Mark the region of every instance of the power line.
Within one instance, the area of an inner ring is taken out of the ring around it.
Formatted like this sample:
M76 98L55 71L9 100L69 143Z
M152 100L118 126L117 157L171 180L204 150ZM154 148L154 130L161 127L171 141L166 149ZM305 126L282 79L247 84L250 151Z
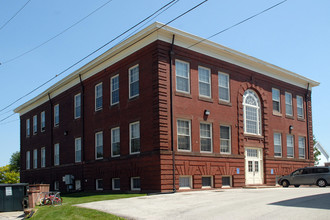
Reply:
M7 121L9 122L0 123L0 125L4 125L7 124L21 120L19 119L14 119L16 120Z
M87 18L102 8L114 0L110 0L108 1L90 13L73 24L59 33L49 39L38 45L29 50L26 51L21 54L3 62L1 63L4 64L5 64L13 61L35 50L46 44L64 33L75 26L80 23Z
M268 11L282 4L288 0L284 0L284 1L278 3L258 13L243 20L233 25L218 32L214 34L207 38L205 38L201 40L196 43L191 45L188 47L186 48L188 49L204 41L209 39L222 33L243 23Z
M0 122L2 122L16 114L17 113L12 113L12 114L0 120Z
M6 22L0 27L0 31L13 19L18 15L20 11L22 11L25 7L31 0L28 0L14 15Z
M10 104L0 110L0 112L1 112L8 108L16 103L29 95L37 90L43 86L56 78L61 75L65 72L81 62L100 50L117 39L136 27L157 13L161 10L165 8L169 5L173 3L176 0L173 0L163 6L155 12L150 15L149 16L133 26L121 34L111 40L83 58L78 61L59 73L37 87L32 90L26 94L22 96ZM5 118L4 120L12 116L11 114L10 116ZM0 122L3 121L2 119Z

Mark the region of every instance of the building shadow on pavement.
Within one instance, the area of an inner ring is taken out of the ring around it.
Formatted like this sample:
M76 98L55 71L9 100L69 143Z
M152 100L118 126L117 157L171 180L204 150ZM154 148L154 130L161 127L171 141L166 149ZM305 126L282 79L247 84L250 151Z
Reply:
M267 204L270 205L284 206L291 207L312 208L317 209L325 209L330 210L330 193L324 193L326 194L321 194L309 196L302 197L286 200L281 201L273 203Z

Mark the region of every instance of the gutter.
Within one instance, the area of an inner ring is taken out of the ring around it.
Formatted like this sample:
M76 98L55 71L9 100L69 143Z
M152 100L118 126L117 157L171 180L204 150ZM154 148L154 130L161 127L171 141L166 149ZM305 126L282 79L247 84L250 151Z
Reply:
M173 192L176 192L175 177L175 159L174 142L174 138L173 115L173 87L172 72L173 74L172 66L173 64L172 57L174 54L173 48L175 37L175 36L173 33L171 48L169 52L170 66L170 112L171 130L171 142L172 158L172 162L173 168L172 166L173 172Z
M84 86L82 81L81 74L79 74L79 78L81 87L81 118L82 128L81 147L81 157L82 167L81 165L82 172L81 188L83 188L84 182L85 184L84 171L85 153L85 128L84 105Z
M310 85L308 82L307 86L306 95L305 94L306 106L306 116L307 132L307 143L308 149L307 154L307 158L310 159L314 160L314 158L310 158L310 138L309 121L308 106L308 102L310 98L309 93L309 89ZM314 152L314 149L313 150Z

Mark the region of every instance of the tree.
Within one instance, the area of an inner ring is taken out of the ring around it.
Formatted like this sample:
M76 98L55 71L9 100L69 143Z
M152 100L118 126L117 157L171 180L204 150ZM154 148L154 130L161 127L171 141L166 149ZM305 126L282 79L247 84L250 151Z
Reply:
M20 175L19 172L11 171L10 169L10 165L5 165L7 166L0 167L0 183L19 183L20 179Z
M19 172L20 170L20 153L21 152L18 151L14 152L11 156L9 164L11 172L12 171Z
M320 158L318 157L322 154L321 153L315 146L317 142L315 137L313 134L313 147L314 161L314 165L318 165L319 163Z

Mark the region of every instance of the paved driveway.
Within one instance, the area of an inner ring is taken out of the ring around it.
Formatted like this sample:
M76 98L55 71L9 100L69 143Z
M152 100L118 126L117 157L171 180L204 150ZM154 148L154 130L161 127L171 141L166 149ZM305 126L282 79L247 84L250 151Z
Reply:
M322 188L307 187L305 188L285 188L251 189L233 189L202 191L186 192L171 194L156 195L124 199L95 202L78 205L82 207L95 209L113 214L130 219L229 219L320 219L330 219L330 187Z

